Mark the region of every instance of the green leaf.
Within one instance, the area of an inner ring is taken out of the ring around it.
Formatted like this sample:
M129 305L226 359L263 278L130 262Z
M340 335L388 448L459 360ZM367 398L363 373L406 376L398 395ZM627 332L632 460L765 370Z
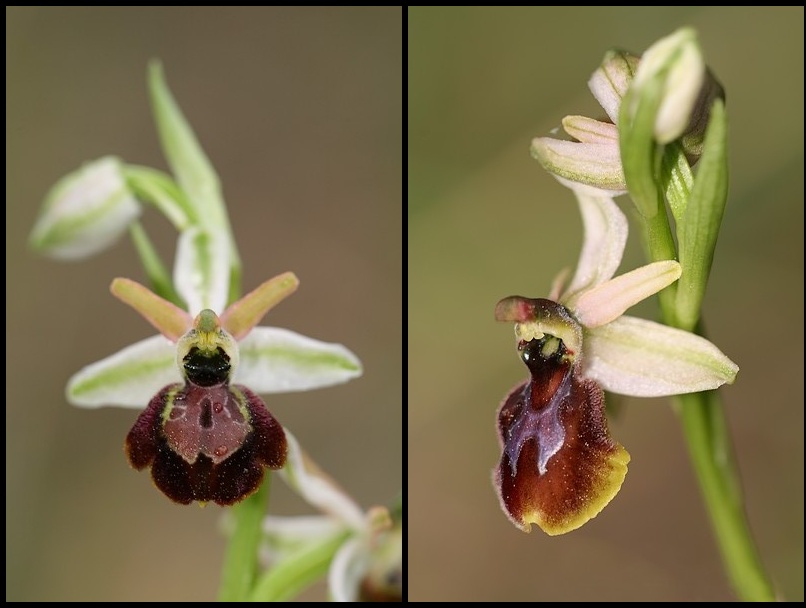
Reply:
M621 106L619 126L621 158L624 173L629 193L642 216L646 218L652 218L659 212L661 199L657 181L657 147L654 137L654 124L661 100L662 87L659 78L655 77L641 89L640 96L632 87L628 92Z
M661 165L661 180L669 206L676 223L681 222L686 210L693 182L692 171L681 146L674 142L664 147Z
M677 320L684 329L693 329L698 321L727 198L728 184L727 143L727 120L723 101L717 100L712 108L710 122L706 132L704 148L685 214L677 229L680 262L683 267L683 273L680 280L676 297Z
M241 263L221 193L219 179L190 126L181 111L167 86L160 62L152 62L149 69L149 83L153 108L162 145L168 162L193 210L193 216L200 225L210 232L220 232L225 235L229 252L229 288L227 292L231 298L240 291L240 286L232 283L240 280Z
M313 543L309 543L292 553L269 569L258 581L248 601L286 601L293 598L306 588L324 576L335 554L347 538L350 533L345 531Z
M165 81L161 64L157 62L151 62L149 72L149 82L154 114L166 159L192 206L196 209L198 221L205 225L219 225L224 215L220 197L220 185L218 177L209 160L200 145L192 129L179 108Z
M198 222L195 211L182 190L170 176L160 171L145 167L125 165L123 171L128 185L136 195L140 201L150 203L161 212L174 226L179 232Z

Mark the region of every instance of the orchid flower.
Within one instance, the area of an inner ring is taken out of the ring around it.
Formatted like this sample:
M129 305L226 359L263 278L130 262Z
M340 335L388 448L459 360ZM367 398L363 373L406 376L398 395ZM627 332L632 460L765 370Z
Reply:
M496 319L514 322L518 350L532 377L509 393L498 410L498 432L502 455L493 476L503 510L516 526L529 533L534 522L550 535L562 534L584 525L612 500L624 481L630 457L624 447L610 437L604 407L604 390L635 396L672 396L729 578L741 600L772 601L778 596L759 559L745 514L728 427L719 394L714 389L734 381L739 368L706 338L688 332L699 331L702 305L728 194L727 118L722 87L705 64L696 31L685 26L655 43L639 58L620 51L610 51L587 84L609 118L601 121L579 116L565 117L562 125L574 141L543 137L533 140L532 154L555 178L575 193L583 216L585 239L579 264L570 286L556 280L549 299L507 298L497 304ZM627 222L611 198L627 192L636 211L646 251L652 263L614 278L627 239ZM663 325L624 315L629 307L657 292Z
M267 469L282 470L290 485L306 497L324 501L338 512L336 546L328 533L314 545L334 547L326 559L334 563L331 576L334 597L351 596L359 582L363 592L379 590L370 585L381 563L400 571L401 533L395 534L388 511L375 509L365 514L330 481L321 481L318 468L304 456L295 439L276 419L258 394L309 390L348 381L362 374L360 359L341 344L322 342L283 328L256 326L268 311L295 291L300 283L291 271L277 275L241 298L241 264L217 174L167 86L158 61L149 67L149 86L159 133L172 175L106 156L65 177L50 192L29 241L37 251L63 259L79 259L105 250L128 228L153 291L128 278L113 279L110 292L139 313L160 332L81 369L67 381L66 400L80 407L121 406L142 409L123 443L129 465L138 470L149 468L155 486L171 500L181 504L214 502L231 508L224 513L234 524L224 562L219 598L230 602L246 599L254 590L261 522L269 494L269 483L262 483ZM162 213L179 232L172 278L137 218L148 203ZM298 560L270 573L273 579L286 575L280 591L287 599L299 590L298 581L311 574L306 560ZM396 554L397 560L383 562L378 558ZM400 583L391 590L402 596Z
M308 502L326 514L315 516L267 516L262 524L266 539L263 549L263 560L272 564L269 574L256 588L255 599L285 599L274 595L278 576L282 577L283 563L304 559L328 565L328 584L332 601L402 601L402 522L397 510L393 515L386 507L375 506L363 512L350 496L342 489L305 454L294 437L286 430L288 445L288 459L280 474L293 489ZM311 554L318 555L318 559L312 559Z
M227 308L219 317L210 309L203 309L194 316L163 299L135 281L115 278L110 291L141 314L163 334L141 341L76 373L67 384L68 401L83 408L103 405L146 406L126 439L126 452L131 465L139 470L150 466L155 485L172 500L182 503L214 501L220 504L233 504L258 489L265 467L279 469L286 461L286 442L283 430L256 393L313 389L348 380L361 374L360 361L342 345L320 342L281 328L254 327L268 310L295 290L299 280L290 272L271 279Z
M550 535L563 534L579 527L599 513L618 492L625 477L630 456L624 448L610 437L605 416L603 389L630 396L653 397L708 390L733 381L739 368L710 342L691 333L623 314L627 309L679 279L681 266L673 260L652 263L612 279L621 261L628 233L627 219L610 197L603 194L575 189L585 228L585 239L575 275L567 287L556 284L549 299L505 298L496 307L496 320L514 322L518 350L532 377L514 388L500 405L497 418L502 455L493 479L504 511L515 526L529 533L533 522Z
M267 282L228 308L221 316L222 325L237 340L239 363L233 372L233 381L248 385L256 392L265 394L308 390L345 382L361 374L361 364L355 355L343 345L323 342L283 328L271 327L253 327L270 308L296 289L299 280L291 273L285 273ZM136 408L142 408L159 389L167 384L184 380L176 360L176 342L190 329L201 308L187 312L160 298L141 285L127 279L116 279L112 285L113 293L143 314L162 334L137 342L102 360L87 366L70 378L66 393L69 402L80 407L93 408L108 405Z
M171 499L182 504L212 501L224 505L234 504L257 490L267 468L278 469L285 463L287 446L284 431L257 394L307 390L347 381L362 374L358 358L343 345L321 342L280 327L255 327L270 309L296 290L299 280L289 271L265 282L250 293L227 306L239 289L240 263L215 172L165 84L159 64L154 64L148 73L160 135L177 179L156 171L105 159L89 165L63 187L55 187L38 225L52 227L31 237L48 253L57 253L52 244L89 254L108 244L128 225L152 283L171 302L130 279L114 279L110 291L146 318L162 334L140 341L86 367L70 378L66 391L68 402L81 407L113 405L143 409L126 440L125 446L130 465L139 470L149 467L156 486ZM150 202L174 224L179 232L172 281L168 276L141 227L135 227L130 207L139 212L139 199Z

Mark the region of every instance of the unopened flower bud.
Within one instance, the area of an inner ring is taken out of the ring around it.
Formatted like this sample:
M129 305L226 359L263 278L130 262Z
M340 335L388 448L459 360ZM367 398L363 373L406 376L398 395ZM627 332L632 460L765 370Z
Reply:
M693 29L683 28L660 40L648 49L642 57L632 85L634 110L644 89L659 83L662 90L660 105L658 109L654 126L655 139L662 144L666 144L682 136L692 120L692 114L698 101L705 78L706 67Z
M140 206L126 184L120 161L113 157L104 157L85 166L61 179L48 194L43 209L31 235L30 242L33 248L52 257L66 259L80 259L101 251L114 243L140 213Z

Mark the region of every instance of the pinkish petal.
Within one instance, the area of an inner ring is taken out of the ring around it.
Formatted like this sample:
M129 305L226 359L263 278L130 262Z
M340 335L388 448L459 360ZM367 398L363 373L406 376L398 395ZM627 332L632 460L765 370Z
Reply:
M576 318L586 327L598 327L616 319L632 306L663 289L678 279L682 271L680 264L675 261L669 260L649 264L619 276L584 292L578 298L573 308Z
M191 328L193 319L190 314L152 292L144 286L132 280L124 278L115 278L110 286L110 290L113 295L130 306L166 337L175 342Z
M584 376L596 380L605 390L630 396L653 397L696 392L714 389L724 384L733 382L739 367L709 341L692 333L635 317L623 316L614 321L585 332Z
M618 130L614 124L600 121L587 117L573 115L575 116L567 116L562 120L563 127L569 135L583 143L607 144L618 146L619 139Z
M615 196L626 192L626 184L622 168L618 141L606 143L583 143L543 137L532 140L531 155L538 160L544 168L558 178L562 178L571 182L610 192Z
M588 81L589 88L594 96L603 108L612 122L617 123L621 101L627 90L633 78L639 62L639 58L620 51L610 51L606 55L601 65L594 73Z
M300 283L297 277L291 272L285 272L266 281L249 293L228 307L221 316L221 324L235 339L239 340L246 336L253 327L258 324L266 313L272 308L295 291Z
M621 261L628 234L628 224L625 216L610 197L585 193L575 190L585 229L585 236L582 251L575 275L568 289L563 297L564 303L580 292L605 282L613 276Z

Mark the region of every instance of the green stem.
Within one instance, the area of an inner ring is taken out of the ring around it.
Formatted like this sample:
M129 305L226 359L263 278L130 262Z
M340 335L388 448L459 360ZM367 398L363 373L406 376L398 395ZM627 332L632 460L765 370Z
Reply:
M267 511L271 474L267 472L264 482L256 492L241 502L231 507L231 514L235 523L235 527L225 554L218 601L245 601L250 595L257 572L258 547L261 536L261 523Z
M721 401L716 391L675 396L674 402L679 405L679 414L688 446L689 452L710 517L724 564L733 587L739 597L746 601L775 601L776 597L756 549L745 513L735 459Z
M721 401L716 390L675 396L673 401L679 405L679 413L690 456L711 521L724 565L733 588L739 598L746 601L775 601L775 593L758 554L745 513L738 471ZM654 261L674 258L667 253L671 235L665 211L646 221L644 234L649 240L646 247ZM680 328L681 324L675 313L674 301L663 297L668 288L659 294L663 320L668 325ZM662 242L652 245L653 235ZM661 221L667 225L665 229L660 225Z

